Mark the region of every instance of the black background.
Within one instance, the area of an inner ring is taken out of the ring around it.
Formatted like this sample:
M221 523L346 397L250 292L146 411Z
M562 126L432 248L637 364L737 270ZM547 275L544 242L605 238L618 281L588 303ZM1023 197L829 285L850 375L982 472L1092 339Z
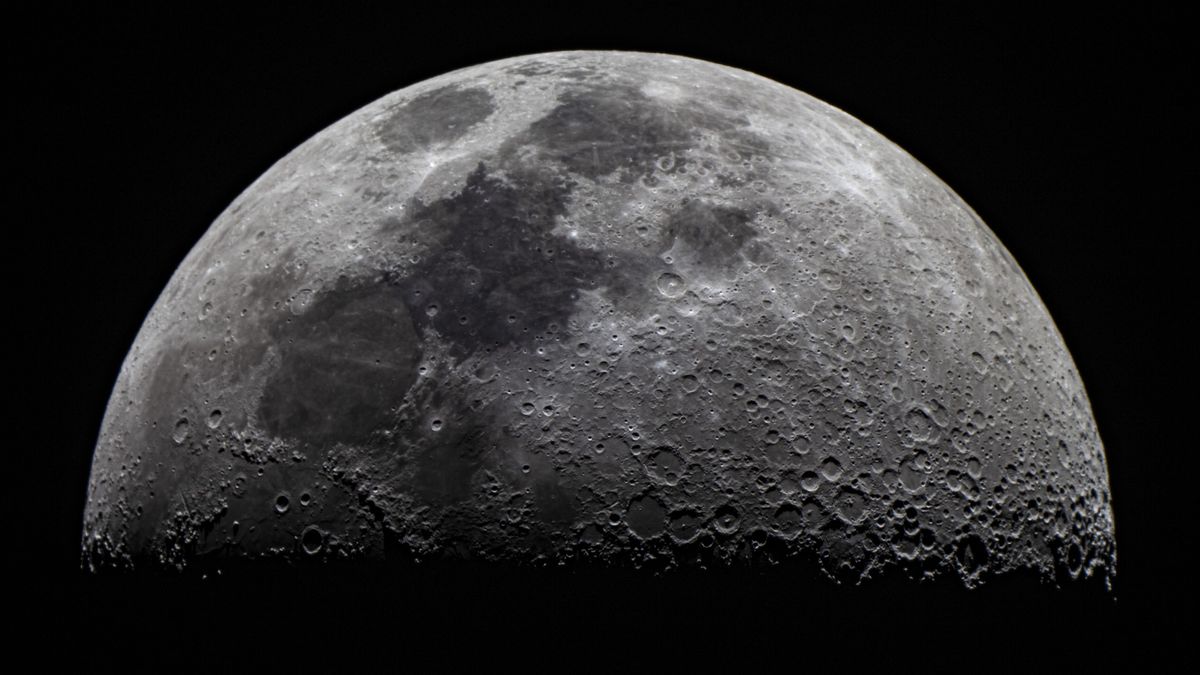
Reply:
M1194 347L1182 338L1196 283L1187 278L1184 200L1192 197L1193 120L1184 120L1183 101L1195 74L1178 15L1158 8L1108 13L986 12L933 8L763 11L752 6L727 6L716 16L694 4L541 6L511 3L485 10L461 6L372 12L332 6L299 14L294 7L170 10L61 11L10 15L9 70L17 82L8 142L17 215L8 223L9 297L21 308L8 324L22 385L6 423L21 430L10 449L11 483L19 488L10 552L30 571L10 576L24 633L71 646L38 652L44 657L176 665L304 662L383 655L399 667L412 649L435 650L446 668L469 656L561 667L551 656L624 658L644 649L720 662L769 657L797 669L852 644L852 664L878 653L897 666L996 666L1019 660L1166 656L1183 638L1178 621L1191 593L1184 564L1195 526L1184 485L1196 442L1183 440L1194 398L1173 393L1191 375ZM284 154L331 123L388 92L450 70L508 56L561 49L623 49L683 54L749 70L805 91L863 120L925 164L971 204L1018 260L1052 313L1087 387L1109 460L1118 538L1117 602L1069 594L1032 595L998 589L972 596L946 590L794 588L787 576L732 575L651 580L621 575L468 571L404 579L369 570L339 576L301 570L273 570L238 579L88 578L79 569L79 535L91 454L112 383L143 319L183 256L232 199Z

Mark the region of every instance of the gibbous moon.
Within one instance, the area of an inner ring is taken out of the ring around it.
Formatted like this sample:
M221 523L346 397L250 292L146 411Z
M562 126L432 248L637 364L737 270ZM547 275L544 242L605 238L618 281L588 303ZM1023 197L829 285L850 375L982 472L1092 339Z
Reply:
M968 205L919 162L857 119L793 88L735 68L666 54L579 51L521 56L458 70L392 93L336 122L281 159L232 203L185 258L146 319L115 384L93 458L82 544L87 568L198 568L236 560L470 560L537 566L584 564L651 570L785 564L803 559L836 580L957 578L970 587L1013 572L1060 584L1115 575L1115 540L1105 457L1084 387L1054 322L1015 260Z

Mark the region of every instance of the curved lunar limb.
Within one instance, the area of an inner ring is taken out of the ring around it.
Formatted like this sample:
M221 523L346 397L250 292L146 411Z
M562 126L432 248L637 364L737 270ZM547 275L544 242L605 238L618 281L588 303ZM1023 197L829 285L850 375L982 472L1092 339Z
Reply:
M390 94L335 123L285 156L234 201L188 254L146 319L116 381L95 452L84 525L83 556L88 567L187 567L236 560L472 559L533 566L582 563L656 570L809 561L833 579L957 577L966 587L1018 570L1060 583L1113 577L1115 544L1105 459L1084 387L1054 323L1016 262L969 206L919 162L852 116L792 88L741 70L678 56L628 52L559 52L506 59L449 73Z

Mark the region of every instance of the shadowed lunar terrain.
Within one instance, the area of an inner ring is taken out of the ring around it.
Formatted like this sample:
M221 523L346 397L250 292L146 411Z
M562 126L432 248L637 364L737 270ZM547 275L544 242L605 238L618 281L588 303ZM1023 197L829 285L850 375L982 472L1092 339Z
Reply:
M837 580L952 577L971 588L999 575L1018 573L1057 583L1113 579L1116 553L1105 459L1084 387L1053 321L1016 262L969 206L919 162L852 116L796 90L741 70L683 57L631 52L561 52L506 59L449 73L392 93L338 121L285 156L232 203L187 256L147 317L116 382L95 451L84 524L83 561L88 568L193 568L256 560L470 560L536 566L581 564L657 570L803 562Z

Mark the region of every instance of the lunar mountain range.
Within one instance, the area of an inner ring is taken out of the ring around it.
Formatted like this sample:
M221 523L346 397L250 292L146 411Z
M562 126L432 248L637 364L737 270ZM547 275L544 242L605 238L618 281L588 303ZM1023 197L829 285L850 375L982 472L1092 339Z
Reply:
M85 568L206 568L232 561L467 560L531 566L585 564L650 570L778 565L805 559L834 580L956 578L969 588L1013 572L1060 584L1115 576L1116 549L1105 455L1082 381L1048 312L1015 260L970 207L918 161L852 116L790 87L744 71L686 57L632 52L560 52L512 58L458 70L387 95L326 128L275 164L228 207L186 257L148 315L115 384L95 449L83 529Z

